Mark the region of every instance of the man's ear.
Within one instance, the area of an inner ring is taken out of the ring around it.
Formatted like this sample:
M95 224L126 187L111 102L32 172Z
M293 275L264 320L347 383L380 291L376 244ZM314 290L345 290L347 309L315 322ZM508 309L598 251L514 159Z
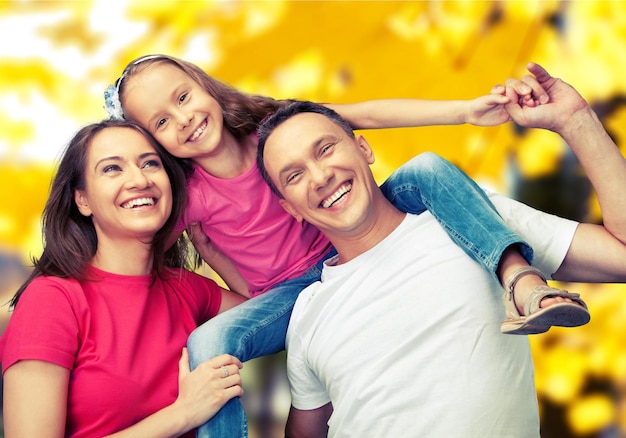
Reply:
M374 163L375 159L374 153L371 147L364 137L361 135L356 136L356 141L360 149L367 161L370 165Z
M74 193L74 199L78 209L83 216L90 217L92 213L88 203L87 198L84 192L85 191L77 190Z
M282 199L279 199L280 204L287 213L291 215L299 222L303 222L303 218L295 209L289 202L284 199L280 198Z

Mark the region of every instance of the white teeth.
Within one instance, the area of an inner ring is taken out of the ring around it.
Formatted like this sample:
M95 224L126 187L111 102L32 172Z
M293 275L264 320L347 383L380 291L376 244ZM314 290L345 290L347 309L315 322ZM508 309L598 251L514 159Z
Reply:
M333 194L329 197L324 200L321 204L323 208L329 208L337 201L341 198L347 193L351 191L352 185L351 183L344 185L341 187Z
M139 206L145 206L145 205L149 206L154 205L154 200L153 198L149 198L145 197L147 198L142 198L134 199L122 205L122 207L126 209L130 209Z
M207 126L206 120L192 135L189 139L189 141L195 141L205 130Z

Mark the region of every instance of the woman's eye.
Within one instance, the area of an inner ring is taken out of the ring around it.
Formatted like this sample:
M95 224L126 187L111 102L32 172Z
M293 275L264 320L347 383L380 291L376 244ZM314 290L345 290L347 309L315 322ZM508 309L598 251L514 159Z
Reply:
M116 165L108 165L103 168L103 173L109 173L118 171L122 171L121 170L120 166Z
M145 162L143 167L146 168L162 168L161 163L159 160L153 159L155 160L149 160Z

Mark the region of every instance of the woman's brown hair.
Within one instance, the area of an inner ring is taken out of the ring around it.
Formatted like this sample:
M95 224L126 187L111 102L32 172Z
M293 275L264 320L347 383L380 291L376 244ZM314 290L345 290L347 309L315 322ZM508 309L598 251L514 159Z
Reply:
M20 296L33 279L39 276L51 276L83 280L85 267L96 253L98 242L92 219L81 214L75 203L74 193L85 188L85 175L88 150L96 134L106 129L116 127L136 130L150 142L159 154L169 178L172 189L173 204L170 216L164 225L155 235L152 242L153 262L153 272L157 275L161 275L165 266L178 267L185 267L187 263L186 246L180 241L166 251L165 244L183 210L186 203L186 177L182 167L147 131L132 122L113 120L108 120L86 126L79 131L66 147L51 185L50 193L42 215L42 221L44 249L41 257L33 259L34 268L29 277L10 301L11 308L16 305Z

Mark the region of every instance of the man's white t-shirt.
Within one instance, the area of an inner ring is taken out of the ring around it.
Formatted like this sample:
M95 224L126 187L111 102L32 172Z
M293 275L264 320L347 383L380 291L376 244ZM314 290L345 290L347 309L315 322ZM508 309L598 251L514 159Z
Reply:
M429 212L418 215L408 215L399 227L374 248L345 264L332 267L333 259L325 266L321 280L302 292L294 308L287 336L288 370L294 408L305 410L314 409L332 401L334 411L329 422L329 437L539 437L539 422L532 361L527 336L501 335L500 324L505 315L501 299L504 290L493 278L454 244ZM545 259L543 269L549 275L559 267L573 235L577 223L554 217L538 227L551 236L547 243L553 256ZM517 213L529 207L510 207ZM544 250L535 246L536 253Z

